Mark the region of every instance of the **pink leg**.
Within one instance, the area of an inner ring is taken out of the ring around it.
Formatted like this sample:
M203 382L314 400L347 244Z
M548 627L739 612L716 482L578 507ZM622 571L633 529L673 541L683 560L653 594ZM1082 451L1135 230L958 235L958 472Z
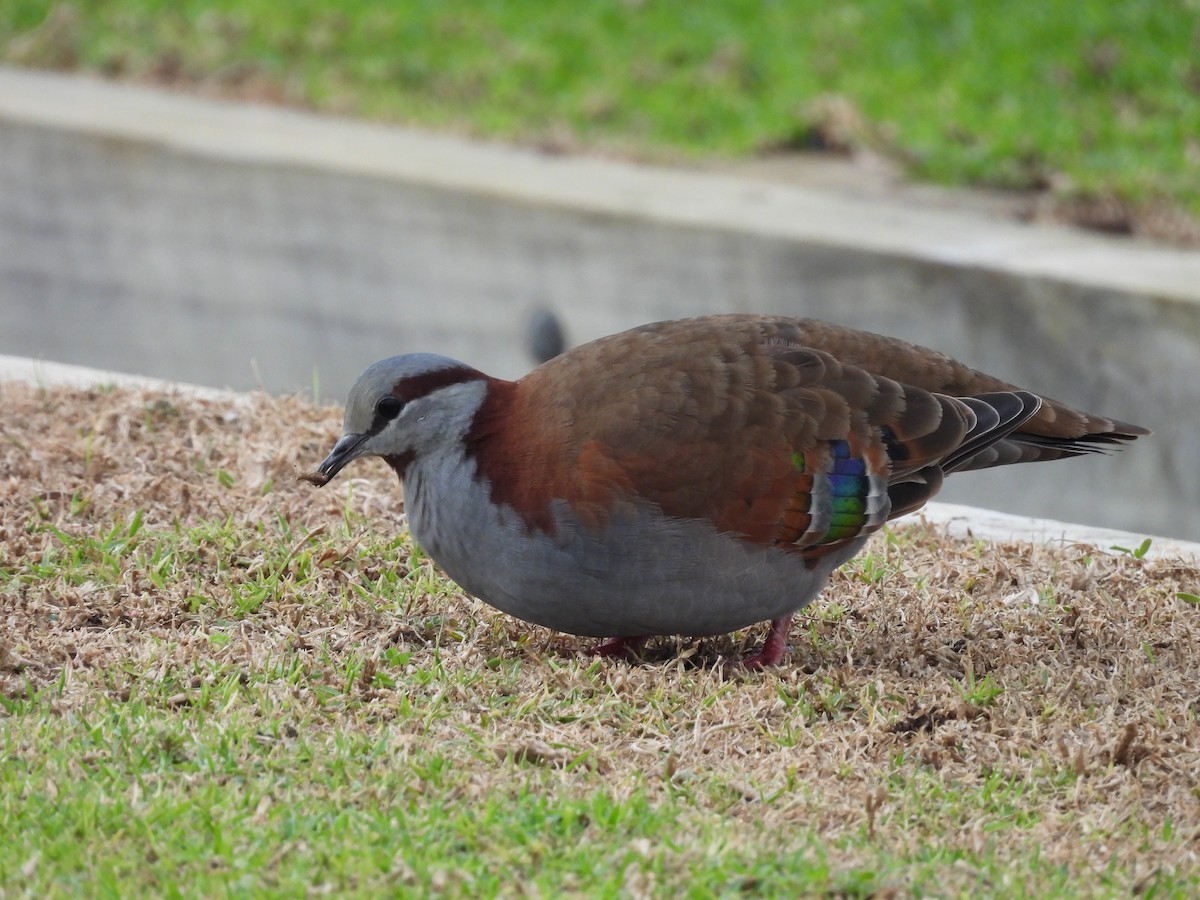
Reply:
M756 654L744 660L741 665L747 670L756 670L775 665L781 660L786 649L787 637L792 616L788 615L771 621L769 632L761 650Z
M610 658L615 657L628 659L640 649L649 638L643 637L618 637L597 645L591 651L593 655Z

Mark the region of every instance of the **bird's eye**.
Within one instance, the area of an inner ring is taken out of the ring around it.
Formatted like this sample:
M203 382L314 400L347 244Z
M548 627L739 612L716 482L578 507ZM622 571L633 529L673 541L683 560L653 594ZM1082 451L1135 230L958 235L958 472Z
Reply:
M375 411L376 415L388 420L394 419L400 412L404 404L400 399L392 395L388 395L379 399L375 405Z

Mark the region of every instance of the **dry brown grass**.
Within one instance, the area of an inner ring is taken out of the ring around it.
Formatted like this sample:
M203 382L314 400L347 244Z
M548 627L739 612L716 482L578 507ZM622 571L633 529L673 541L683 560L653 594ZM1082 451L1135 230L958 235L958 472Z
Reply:
M756 633L706 641L660 640L641 664L591 660L584 641L518 623L457 592L404 542L401 492L384 466L362 465L345 481L319 491L293 478L324 455L338 431L338 412L291 398L249 397L220 401L131 390L42 389L0 385L0 693L13 702L57 685L48 708L63 720L105 704L146 697L165 719L202 706L207 672L236 673L287 714L288 727L312 735L373 733L404 760L436 747L454 759L454 797L467 805L522 785L581 801L599 791L679 805L680 817L668 845L631 843L650 862L621 875L628 891L665 894L690 882L718 834L726 852L778 857L791 849L818 847L834 872L870 871L866 892L1072 889L1080 893L1197 887L1200 828L1200 609L1176 595L1197 592L1200 578L1191 562L1139 560L1089 549L959 542L920 524L902 526L837 575L823 599L797 619L786 664L752 676L725 667L761 637ZM141 531L126 543L170 545L175 556L152 578L150 559L117 548L123 525L140 510ZM27 710L0 719L11 754L33 753L38 743L22 731ZM391 597L355 590L391 570L402 574ZM285 657L301 661L303 678L271 676L270 664ZM77 551L68 561L62 549L86 538L113 553ZM396 877L427 884L409 859ZM237 706L207 710L218 723ZM244 593L266 584L255 604Z

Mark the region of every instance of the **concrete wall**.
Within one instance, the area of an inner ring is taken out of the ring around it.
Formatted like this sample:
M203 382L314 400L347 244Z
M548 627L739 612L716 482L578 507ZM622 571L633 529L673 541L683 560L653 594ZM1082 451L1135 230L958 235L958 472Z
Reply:
M530 364L523 350L527 312L537 305L555 309L574 343L645 321L716 311L745 310L816 316L917 340L1035 390L1153 428L1158 434L1118 456L952 478L945 498L1025 514L1194 538L1200 537L1200 468L1192 461L1200 429L1200 254L988 220L972 213L930 210L732 178L530 153L271 109L236 107L71 79L9 71L0 76L0 351L202 384L287 391L310 388L318 372L322 396L339 399L365 364L414 348L447 353L500 376L518 376Z

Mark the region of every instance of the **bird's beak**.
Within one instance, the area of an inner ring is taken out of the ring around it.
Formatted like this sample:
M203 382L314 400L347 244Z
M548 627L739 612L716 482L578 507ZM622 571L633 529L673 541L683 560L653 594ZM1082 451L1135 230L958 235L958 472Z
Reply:
M317 468L316 473L323 479L322 484L327 483L343 468L350 462L361 455L363 445L367 438L367 434L348 433L344 435L338 440L330 453Z

